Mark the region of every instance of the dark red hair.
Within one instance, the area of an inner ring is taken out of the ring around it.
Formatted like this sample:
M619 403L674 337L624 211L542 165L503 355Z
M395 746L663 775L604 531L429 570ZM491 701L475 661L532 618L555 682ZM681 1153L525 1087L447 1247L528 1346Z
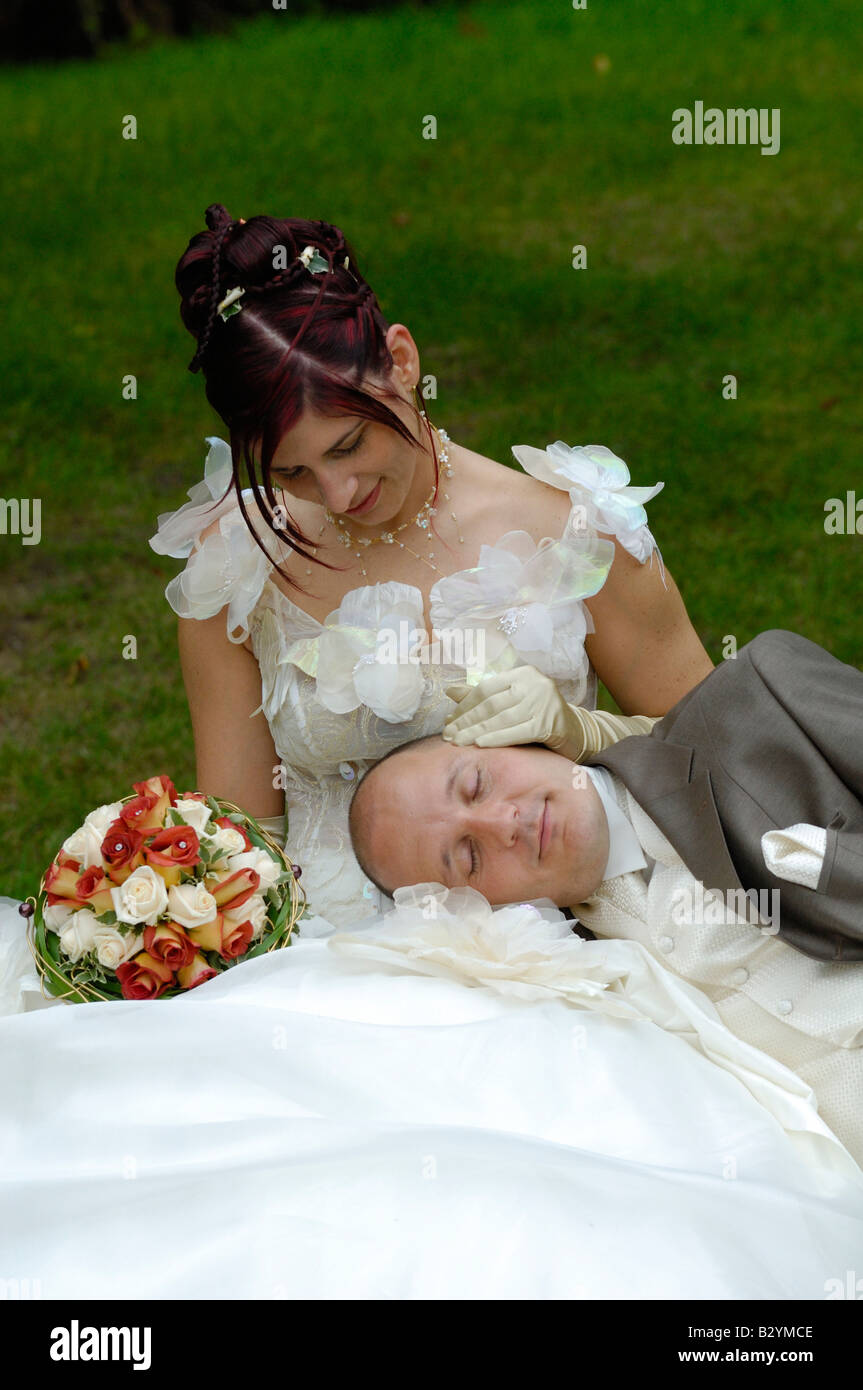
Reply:
M393 429L416 447L416 439L397 413L358 385L365 379L385 378L394 364L385 340L388 326L373 292L360 271L355 252L338 227L326 222L256 216L242 223L234 220L221 204L206 208L207 231L196 234L178 263L175 275L183 323L199 343L189 370L203 369L207 397L230 431L234 486L242 514L261 549L272 558L250 521L242 496L241 463L247 471L253 494L270 530L305 558L335 569L309 551L310 543L290 517L280 525L270 513L278 504L270 480L271 464L281 440L309 406L322 415L360 415ZM223 321L216 308L235 285L244 288L241 311ZM297 258L311 244L328 263L328 271L314 274ZM253 452L259 444L265 506L262 501ZM439 481L437 459L430 430L436 489ZM392 389L381 387L382 395L397 395ZM301 587L279 568L290 584Z

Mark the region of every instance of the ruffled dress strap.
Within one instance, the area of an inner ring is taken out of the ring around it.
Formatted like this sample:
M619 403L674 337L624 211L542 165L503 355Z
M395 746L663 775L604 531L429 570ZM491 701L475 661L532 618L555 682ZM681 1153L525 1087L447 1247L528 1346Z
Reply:
M248 621L274 564L282 562L291 552L265 525L259 533L272 559L260 549L242 514L234 488L230 486L233 474L230 446L218 437L209 437L204 478L187 492L190 500L176 511L159 514L157 531L148 541L155 552L188 560L185 569L166 586L165 597L179 617L208 619L227 606L227 634L232 643L245 643L250 631ZM248 510L256 506L251 488L242 493ZM201 533L218 521L218 528L201 542Z
M511 446L513 455L526 472L543 482L568 491L572 505L569 528L613 535L625 549L643 564L656 552L664 585L665 581L664 565L656 542L648 527L644 504L658 494L664 486L663 482L640 487L630 485L630 473L626 463L605 446L591 445L572 447L559 440L542 450L528 445Z

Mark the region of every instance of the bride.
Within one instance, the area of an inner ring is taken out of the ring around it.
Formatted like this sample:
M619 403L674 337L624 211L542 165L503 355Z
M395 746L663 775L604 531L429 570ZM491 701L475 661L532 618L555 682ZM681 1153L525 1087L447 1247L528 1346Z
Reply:
M661 487L631 488L626 464L602 447L515 447L520 474L453 442L411 400L420 379L419 351L406 327L387 323L349 245L331 224L259 217L235 221L217 204L177 265L177 284L210 401L227 425L231 444L211 438L204 477L178 512L161 516L152 548L187 561L166 592L179 618L179 648L194 730L198 787L242 806L280 836L301 872L313 914L290 949L252 960L157 1008L151 1001L67 1006L41 998L11 899L0 910L0 1044L15 1061L0 1076L5 1161L0 1187L3 1275L41 1280L41 1297L660 1298L832 1298L863 1253L863 1174L818 1115L810 1090L789 1071L753 1049L736 1054L699 991L674 999L632 942L614 942L615 979L602 975L598 941L573 963L569 924L542 902L489 912L457 901L442 949L439 919L426 940L416 903L384 900L359 870L346 834L354 782L391 747L441 729L457 711L454 687L526 663L555 678L569 703L594 709L598 675L625 711L660 716L712 669L647 528L643 504ZM392 659L380 636L404 631L463 638L423 648L425 660Z
M597 675L627 714L662 715L713 668L647 528L643 503L662 487L630 487L627 466L606 448L515 447L523 474L458 445L413 404L421 359L407 327L387 323L343 233L329 224L259 217L235 222L219 204L207 209L208 230L193 237L175 272L183 320L199 343L191 366L204 372L208 400L230 428L230 445L212 438L203 478L179 512L160 516L153 549L189 561L166 593L179 618L179 647L195 738L198 784L283 829L316 910L337 924L377 910L377 894L356 866L346 832L352 782L392 747L440 729L456 710L446 686L527 661L556 679L569 703L595 708ZM381 636L406 631L463 633L463 642L439 643L441 661L388 661ZM467 674L457 648L484 658ZM245 467L252 486L240 488Z

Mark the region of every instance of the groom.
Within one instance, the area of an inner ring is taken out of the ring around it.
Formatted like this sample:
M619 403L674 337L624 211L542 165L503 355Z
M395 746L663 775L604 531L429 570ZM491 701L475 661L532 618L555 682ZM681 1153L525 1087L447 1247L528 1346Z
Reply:
M358 786L350 813L351 836L360 866L384 892L421 880L476 887L492 904L542 896L575 910L582 922L598 915L588 901L623 872L641 871L644 887L653 879L656 860L677 871L675 907L705 902L702 884L745 909L759 936L769 934L819 962L863 962L863 674L796 633L775 630L761 634L709 674L654 725L649 735L631 736L586 759L580 770L561 755L533 744L507 748L458 747L435 737L404 746L372 768ZM619 909L638 915L639 905L617 894Z
M593 935L635 940L674 974L702 989L729 1030L793 1070L813 1089L822 1116L863 1166L863 973L853 963L863 961L863 674L797 634L778 630L762 633L709 675L646 733L626 738L579 763L538 743L483 747L431 737L402 746L373 766L357 786L348 821L359 865L384 892L423 882L478 889L492 905L544 897L569 908Z

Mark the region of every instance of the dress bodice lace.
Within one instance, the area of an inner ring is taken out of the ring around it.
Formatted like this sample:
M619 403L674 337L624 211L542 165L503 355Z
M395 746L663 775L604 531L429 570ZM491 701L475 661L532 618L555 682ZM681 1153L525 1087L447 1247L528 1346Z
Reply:
M337 926L374 914L387 904L362 873L350 848L346 819L354 785L371 764L398 745L440 731L455 706L444 690L454 680L478 681L486 673L529 662L557 681L565 700L596 708L596 679L583 646L594 625L583 600L601 589L615 555L610 533L643 563L655 548L642 504L663 487L632 488L626 464L601 445L572 449L559 441L544 450L515 445L512 451L527 472L570 493L571 509L562 535L536 544L526 532L510 531L494 546L482 545L477 566L440 578L430 590L431 633L424 631L423 595L417 586L391 581L352 588L323 624L304 611L272 580L271 570L291 553L262 520L257 529L270 561L250 534L233 491L218 500L233 476L229 445L213 437L203 480L189 491L190 503L162 516L149 545L160 553L187 558L186 568L166 587L166 598L180 616L204 619L227 607L227 631L232 642L250 641L261 670L262 702L252 717L266 717L278 756L273 785L285 786L288 854L303 868L303 881L313 910ZM250 515L255 511L250 488L242 494ZM202 543L200 534L218 519L218 526Z

